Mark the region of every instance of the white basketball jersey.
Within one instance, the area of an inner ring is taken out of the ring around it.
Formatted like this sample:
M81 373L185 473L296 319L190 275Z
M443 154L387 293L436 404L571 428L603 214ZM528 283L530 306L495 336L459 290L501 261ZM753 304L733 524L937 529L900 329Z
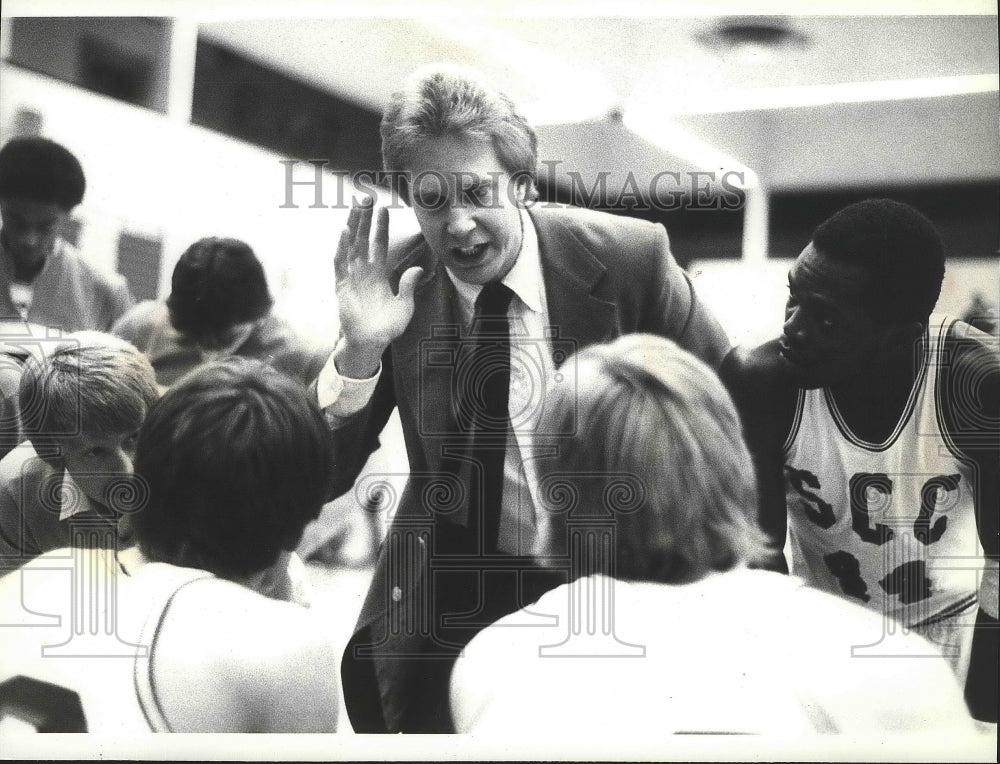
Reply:
M212 576L207 572L159 563L142 564L130 575L120 566L113 549L57 549L0 578L0 716L0 726L25 724L47 731L86 731L120 735L171 730L159 707L150 671L158 630L172 597L188 583Z
M849 429L828 389L800 390L796 417L785 446L785 483L793 572L817 587L847 597L895 618L906 626L927 624L975 607L983 557L976 526L973 469L960 459L942 428L937 398L939 370L949 361L944 352L944 339L954 319L932 314L927 329L924 358L900 420L884 444L865 443Z

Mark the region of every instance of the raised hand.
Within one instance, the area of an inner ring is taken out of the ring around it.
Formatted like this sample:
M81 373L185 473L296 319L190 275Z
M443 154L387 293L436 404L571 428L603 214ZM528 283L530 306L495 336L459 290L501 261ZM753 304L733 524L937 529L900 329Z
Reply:
M373 374L386 347L406 329L414 311L414 290L423 270L418 267L411 267L401 275L398 292L393 292L391 284L391 269L388 264L388 211L385 207L378 209L374 240L370 242L371 226L375 202L367 196L360 204L355 201L352 205L347 224L341 234L335 257L336 291L342 332L346 343L335 359L339 373L349 377L366 378Z

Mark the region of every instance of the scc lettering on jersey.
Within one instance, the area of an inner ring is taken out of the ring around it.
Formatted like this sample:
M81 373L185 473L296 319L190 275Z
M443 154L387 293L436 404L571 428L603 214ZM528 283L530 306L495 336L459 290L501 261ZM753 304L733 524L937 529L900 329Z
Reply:
M853 533L864 543L881 546L896 538L901 523L912 517L912 535L924 548L940 540L947 528L948 517L936 512L940 497L958 490L960 479L958 474L938 475L928 478L920 489L920 506L911 516L896 512L897 528L875 521L872 516L874 509L883 509L891 503L894 484L888 474L859 472L851 476L848 485L848 502ZM809 471L786 465L784 469L787 482L798 496L799 506L804 516L817 527L826 530L832 528L837 519L833 505L821 497L822 487L816 475ZM899 565L877 582L888 595L897 596L902 604L909 604L928 598L931 593L931 581L926 574L926 561L910 560ZM862 579L859 560L847 550L838 550L823 556L824 562L846 595L867 602L871 599L866 582Z

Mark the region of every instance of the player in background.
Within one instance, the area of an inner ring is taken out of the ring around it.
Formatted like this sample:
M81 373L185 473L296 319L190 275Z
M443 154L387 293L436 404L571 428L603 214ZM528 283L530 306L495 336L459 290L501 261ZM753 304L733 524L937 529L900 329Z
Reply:
M86 330L44 343L38 356L28 355L16 381L20 427L25 440L0 461L0 570L10 570L49 550L72 546L72 523L95 519L86 544L115 544L121 534L128 535L128 521L115 509L119 499L130 497L125 483L131 473L137 436L147 412L159 397L154 372L145 356L131 345L108 334Z
M107 331L134 303L124 278L120 275L104 273L93 267L63 235L72 210L83 200L86 185L84 172L77 158L62 145L42 137L19 137L9 141L0 151L0 322L25 322L46 327L57 327L66 333L84 330Z

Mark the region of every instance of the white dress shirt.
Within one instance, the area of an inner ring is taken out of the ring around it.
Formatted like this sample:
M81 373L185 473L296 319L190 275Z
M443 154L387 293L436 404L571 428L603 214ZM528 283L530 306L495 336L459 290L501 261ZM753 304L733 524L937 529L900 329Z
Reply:
M537 235L529 214L522 208L522 245L517 260L502 281L515 295L508 310L511 345L509 411L511 427L505 459L502 510L499 528L499 549L510 554L530 555L534 538L537 476L534 459L546 451L536 443L536 430L546 392L553 384L556 372L552 356L551 333ZM365 406L372 396L382 368L370 379L357 380L340 376L334 364L335 350L320 374L317 391L319 402L333 421L351 416ZM465 283L449 270L448 274L458 294L458 316L468 329L473 323L476 301L483 286Z

